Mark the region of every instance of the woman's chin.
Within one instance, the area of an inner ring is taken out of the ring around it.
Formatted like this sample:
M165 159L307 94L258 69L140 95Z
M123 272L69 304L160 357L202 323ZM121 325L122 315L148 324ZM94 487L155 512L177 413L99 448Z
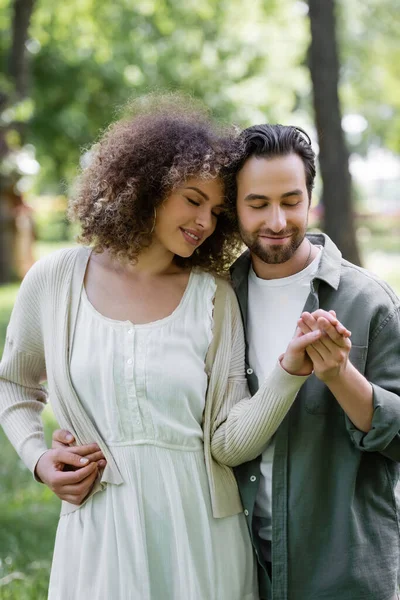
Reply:
M176 251L175 250L175 255L181 258L190 258L193 254L196 249L197 248L190 249L192 248L185 249L187 250L180 249Z

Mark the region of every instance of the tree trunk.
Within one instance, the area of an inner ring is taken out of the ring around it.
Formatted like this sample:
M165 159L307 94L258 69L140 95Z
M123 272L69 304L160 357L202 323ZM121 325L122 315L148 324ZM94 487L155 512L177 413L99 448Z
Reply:
M337 43L335 35L335 0L309 0L309 16L311 28L311 42L309 52L309 65L313 87L314 110L320 150L319 159L323 184L322 201L324 208L324 229L337 245L346 259L356 264L361 264L356 241L354 219L352 204L352 186L349 168L349 156L341 124L341 111L338 93L339 77L339 64Z
M29 68L25 46L28 36L28 30L35 0L14 0L13 9L12 38L8 64L8 73L14 84L14 92L11 98L4 94L0 94L0 105L3 111L8 104L21 100L27 96L29 85ZM9 201L9 182L0 173L0 284L10 282L15 275L15 216ZM6 129L2 128L0 132L0 160L4 160L9 151L6 138ZM20 132L23 125L19 123L18 128Z

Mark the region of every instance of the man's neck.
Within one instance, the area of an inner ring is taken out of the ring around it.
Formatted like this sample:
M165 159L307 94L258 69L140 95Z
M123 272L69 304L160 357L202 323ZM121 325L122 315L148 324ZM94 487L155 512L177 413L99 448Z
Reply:
M306 237L291 258L287 262L276 264L272 264L266 263L254 254L251 255L253 269L257 276L262 279L279 279L291 276L301 271L309 265L316 257L319 251L317 247L312 245Z

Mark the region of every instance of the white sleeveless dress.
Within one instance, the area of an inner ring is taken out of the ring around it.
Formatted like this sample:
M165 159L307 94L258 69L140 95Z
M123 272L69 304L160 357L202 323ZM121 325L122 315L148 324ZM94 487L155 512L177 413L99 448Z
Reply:
M80 303L70 362L72 380L78 396L108 445L124 478L122 486L108 485L104 491L95 494L79 509L59 519L49 590L50 600L254 600L258 598L255 563L244 514L221 519L213 519L203 451L203 435L201 425L207 385L205 358L212 336L212 302L216 286L214 277L193 269L183 297L177 309L168 317L151 323L138 325L106 318L93 309L83 289Z

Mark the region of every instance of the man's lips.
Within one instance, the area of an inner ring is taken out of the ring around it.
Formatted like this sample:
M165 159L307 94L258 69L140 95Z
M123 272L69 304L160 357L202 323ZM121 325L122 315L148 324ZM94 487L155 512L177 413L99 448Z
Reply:
M185 240L192 245L196 246L201 242L203 235L198 232L193 231L188 229L180 228L180 229Z
M292 237L292 234L288 234L280 236L273 236L266 234L259 234L258 237L268 242L273 245L276 245L283 244Z

